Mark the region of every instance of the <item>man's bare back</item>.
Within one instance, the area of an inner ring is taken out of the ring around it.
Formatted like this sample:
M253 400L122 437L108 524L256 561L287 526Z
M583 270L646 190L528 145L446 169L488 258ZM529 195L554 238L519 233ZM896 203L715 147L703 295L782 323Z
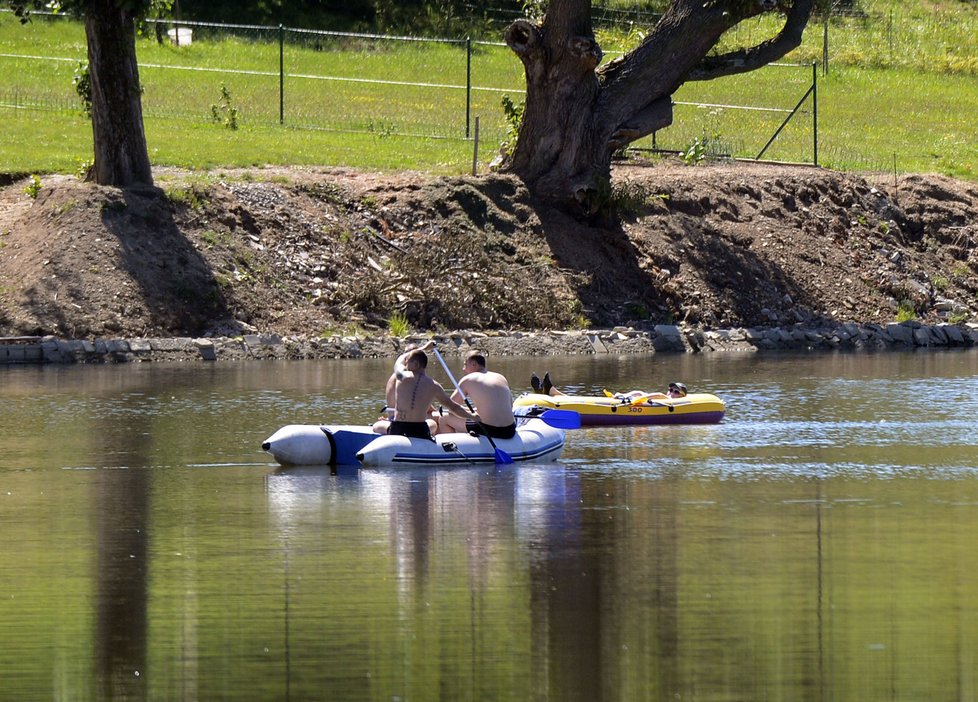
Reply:
M507 380L502 374L486 370L485 357L481 352L471 352L462 363L465 374L458 382L459 388L467 396L478 412L482 423L496 428L513 426L515 421L512 411L513 397ZM439 432L465 431L465 426L452 416L439 419ZM464 400L457 389L451 397L458 401Z
M498 373L486 370L470 372L459 381L459 386L478 410L483 423L495 426L508 426L515 420L512 411L513 400L511 390L505 377Z
M409 354L405 364L405 372L396 380L394 394L395 419L399 421L422 422L426 420L428 407L436 400L452 413L462 418L479 420L479 415L470 412L451 398L440 384L426 374L427 356L422 350L414 350Z

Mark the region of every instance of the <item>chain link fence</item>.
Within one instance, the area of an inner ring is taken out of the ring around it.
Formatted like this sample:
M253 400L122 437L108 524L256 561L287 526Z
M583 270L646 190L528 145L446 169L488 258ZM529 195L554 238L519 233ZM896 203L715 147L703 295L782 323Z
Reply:
M523 65L502 42L328 32L296 28L150 20L142 24L137 46L145 118L234 121L236 126L278 124L288 128L376 134L380 137L413 136L435 139L472 140L477 116L482 154L491 153L507 136L509 130L501 103L505 95L518 104L524 97ZM692 147L714 154L791 161L818 162L816 89L810 63L819 62L825 71L835 61L856 61L879 65L924 61L934 67L975 73L978 50L973 39L978 27L934 12L897 14L881 1L867 0L856 11L836 12L810 24L801 53L807 64L776 65L741 76L684 85L675 96L675 125L635 145L639 148L688 153ZM81 102L72 87L86 61L83 26L59 16L39 17L23 28L10 13L0 13L0 108L78 113ZM629 14L598 7L598 26L654 25L655 14ZM763 27L749 24L733 33L732 40L752 44ZM29 42L16 32L31 32ZM499 15L501 24L516 18Z

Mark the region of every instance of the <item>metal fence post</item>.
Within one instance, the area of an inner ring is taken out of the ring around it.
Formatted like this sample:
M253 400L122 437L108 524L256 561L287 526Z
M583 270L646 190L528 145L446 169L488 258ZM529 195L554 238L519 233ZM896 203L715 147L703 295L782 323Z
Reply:
M823 69L823 74L828 76L829 68L829 12L827 9L824 16L823 31L823 53L822 57Z
M280 112L279 116L280 124L284 124L284 28L282 24L279 24L279 55L280 101Z
M479 132L480 120L479 116L476 116L475 121L475 132L472 167L472 175L476 176L478 172L478 162L479 140Z
M467 35L466 40L466 93L465 138L469 138L470 134L471 108L471 68L472 46L471 37Z
M812 94L813 108L812 112L813 116L813 165L818 166L818 106L817 83L817 62L812 62Z
M889 53L889 60L893 61L894 39L894 20L893 9L891 6L889 13L889 18L887 30Z

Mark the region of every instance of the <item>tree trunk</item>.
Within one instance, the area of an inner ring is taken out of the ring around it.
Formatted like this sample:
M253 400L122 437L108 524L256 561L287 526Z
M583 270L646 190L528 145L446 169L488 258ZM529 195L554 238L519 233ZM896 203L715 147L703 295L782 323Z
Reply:
M601 89L595 71L603 53L594 38L590 18L590 2L585 0L553 0L542 26L526 20L517 20L506 30L506 42L524 63L527 85L526 100L517 142L509 168L523 179L534 193L548 200L574 202L595 189L595 175L610 171L610 158L605 168L596 139L594 117Z
M798 45L814 0L782 0L781 6L787 5L785 28L775 37L754 47L719 55L709 55L724 33L743 20L779 8L775 0L742 0L732 1L672 0L661 20L633 52L598 69L603 54L593 35L590 0L552 0L541 24L519 19L507 28L504 39L524 64L527 86L526 101L517 142L505 168L521 177L533 194L581 217L606 214L611 204L610 173L613 154L633 141L672 124L672 95L686 80L702 80L752 70L783 56Z
M92 93L92 115L95 161L92 176L98 184L125 187L137 184L152 185L153 181L147 148L141 109L141 93L136 56L134 19L130 10L122 9L112 0L89 0L85 7L85 22Z

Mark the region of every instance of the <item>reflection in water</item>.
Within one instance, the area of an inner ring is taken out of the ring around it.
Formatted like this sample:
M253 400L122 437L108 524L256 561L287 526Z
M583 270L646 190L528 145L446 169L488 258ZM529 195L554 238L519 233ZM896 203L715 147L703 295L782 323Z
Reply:
M143 700L148 698L146 684L148 619L149 553L148 545L150 502L149 476L140 457L147 453L150 444L149 419L143 418L129 425L122 425L110 418L95 425L98 437L111 437L114 431L136 432L128 438L132 463L128 466L102 472L95 497L97 522L97 605L96 656L98 695L102 700ZM115 445L111 439L103 445Z
M508 658L522 650L529 694L546 699L577 700L604 699L609 685L626 690L637 686L633 679L609 679L607 672L634 658L641 688L680 690L677 544L676 511L667 508L676 495L667 482L647 496L658 504L629 525L614 517L625 487L612 480L582 485L580 474L555 466L524 466L517 469L390 472L364 471L350 479L370 502L373 525L379 533L381 512L387 517L388 551L394 563L399 612L396 617L408 637L422 621L433 616L453 622L454 655L443 649L440 656L456 661L455 679L440 683L466 699L481 699L478 692L498 683L481 679L486 673L469 669L478 660ZM325 497L321 490L348 492L350 485L337 485L334 477L306 470L280 471L268 480L269 505L282 535L296 534L302 521L296 510L301 499L305 509L317 508ZM502 624L520 642L518 651L501 651L485 640L485 633L501 628L497 598L519 584L511 578L525 568L529 611L524 630L517 617ZM440 556L464 544L464 566L447 579ZM451 600L456 611L431 612L432 602L444 596L445 587L468 595ZM642 533L641 560L630 547L632 527ZM524 563L513 563L513 552L499 545L515 538ZM634 618L627 613L637 591L644 602ZM393 662L374 659L370 665L375 674ZM619 554L603 547L617 541L629 546ZM643 667L649 658L657 661L653 671ZM413 654L403 651L407 663Z
M815 481L815 493L814 497L816 522L817 587L816 592L817 645L816 672L816 692L815 699L820 700L824 698L823 693L825 669L824 612L824 602L823 598L824 590L822 515L822 508L823 502L821 481Z
M528 484L527 494L520 493L520 503L533 498L541 500L536 509L542 519L524 524L531 537L527 544L530 551L530 588L531 632L534 678L532 691L546 699L601 699L602 637L603 604L601 594L603 566L601 555L586 547L582 540L590 525L584 523L589 515L581 512L584 497L576 480L570 482L561 470L549 475L538 470Z
M753 358L547 359L556 375L590 387L655 386L663 378L681 378L728 400L728 418L717 426L621 428L573 432L559 464L423 470L276 469L256 444L281 424L377 410L370 383L387 375L387 364L261 364L230 367L61 369L56 373L5 373L0 384L0 421L9 449L0 454L0 515L6 546L0 552L0 622L3 699L393 699L526 700L969 699L977 697L973 672L978 665L978 468L973 419L978 406L978 353L968 354ZM512 378L527 377L541 359L506 359L497 365ZM919 394L924 385L940 385L955 407Z
M586 567L579 559L581 535L580 492L576 477L557 466L540 467L529 466L517 469L415 469L408 472L363 471L354 477L364 499L370 500L373 526L378 532L385 517L398 598L398 619L409 632L429 617L453 623L449 649L442 653L462 664L453 674L459 677L440 683L464 699L483 699L481 694L497 685L476 662L483 659L508 658L515 654L479 633L503 628L510 647L512 636L529 655L530 670L546 677L532 681L533 690L565 699L596 699L592 693L601 683L593 677L601 661L599 627L598 563ZM269 505L284 540L296 533L301 520L296 506L311 510L322 501L321 489L333 487L334 477L304 469L295 471L281 470L268 480ZM501 621L498 597L519 584L512 582L515 554L505 545L515 537L522 545L520 551L528 559L529 619L526 630L508 613ZM431 611L436 600L452 610ZM444 564L444 557L461 559L456 566ZM458 595L445 599L446 585ZM454 574L446 583L445 567ZM451 555L461 545L462 551Z
M146 661L148 565L147 530L148 482L144 470L128 470L106 471L106 479L98 485L98 604L96 640L99 698L109 700L133 700L146 699L145 679Z

